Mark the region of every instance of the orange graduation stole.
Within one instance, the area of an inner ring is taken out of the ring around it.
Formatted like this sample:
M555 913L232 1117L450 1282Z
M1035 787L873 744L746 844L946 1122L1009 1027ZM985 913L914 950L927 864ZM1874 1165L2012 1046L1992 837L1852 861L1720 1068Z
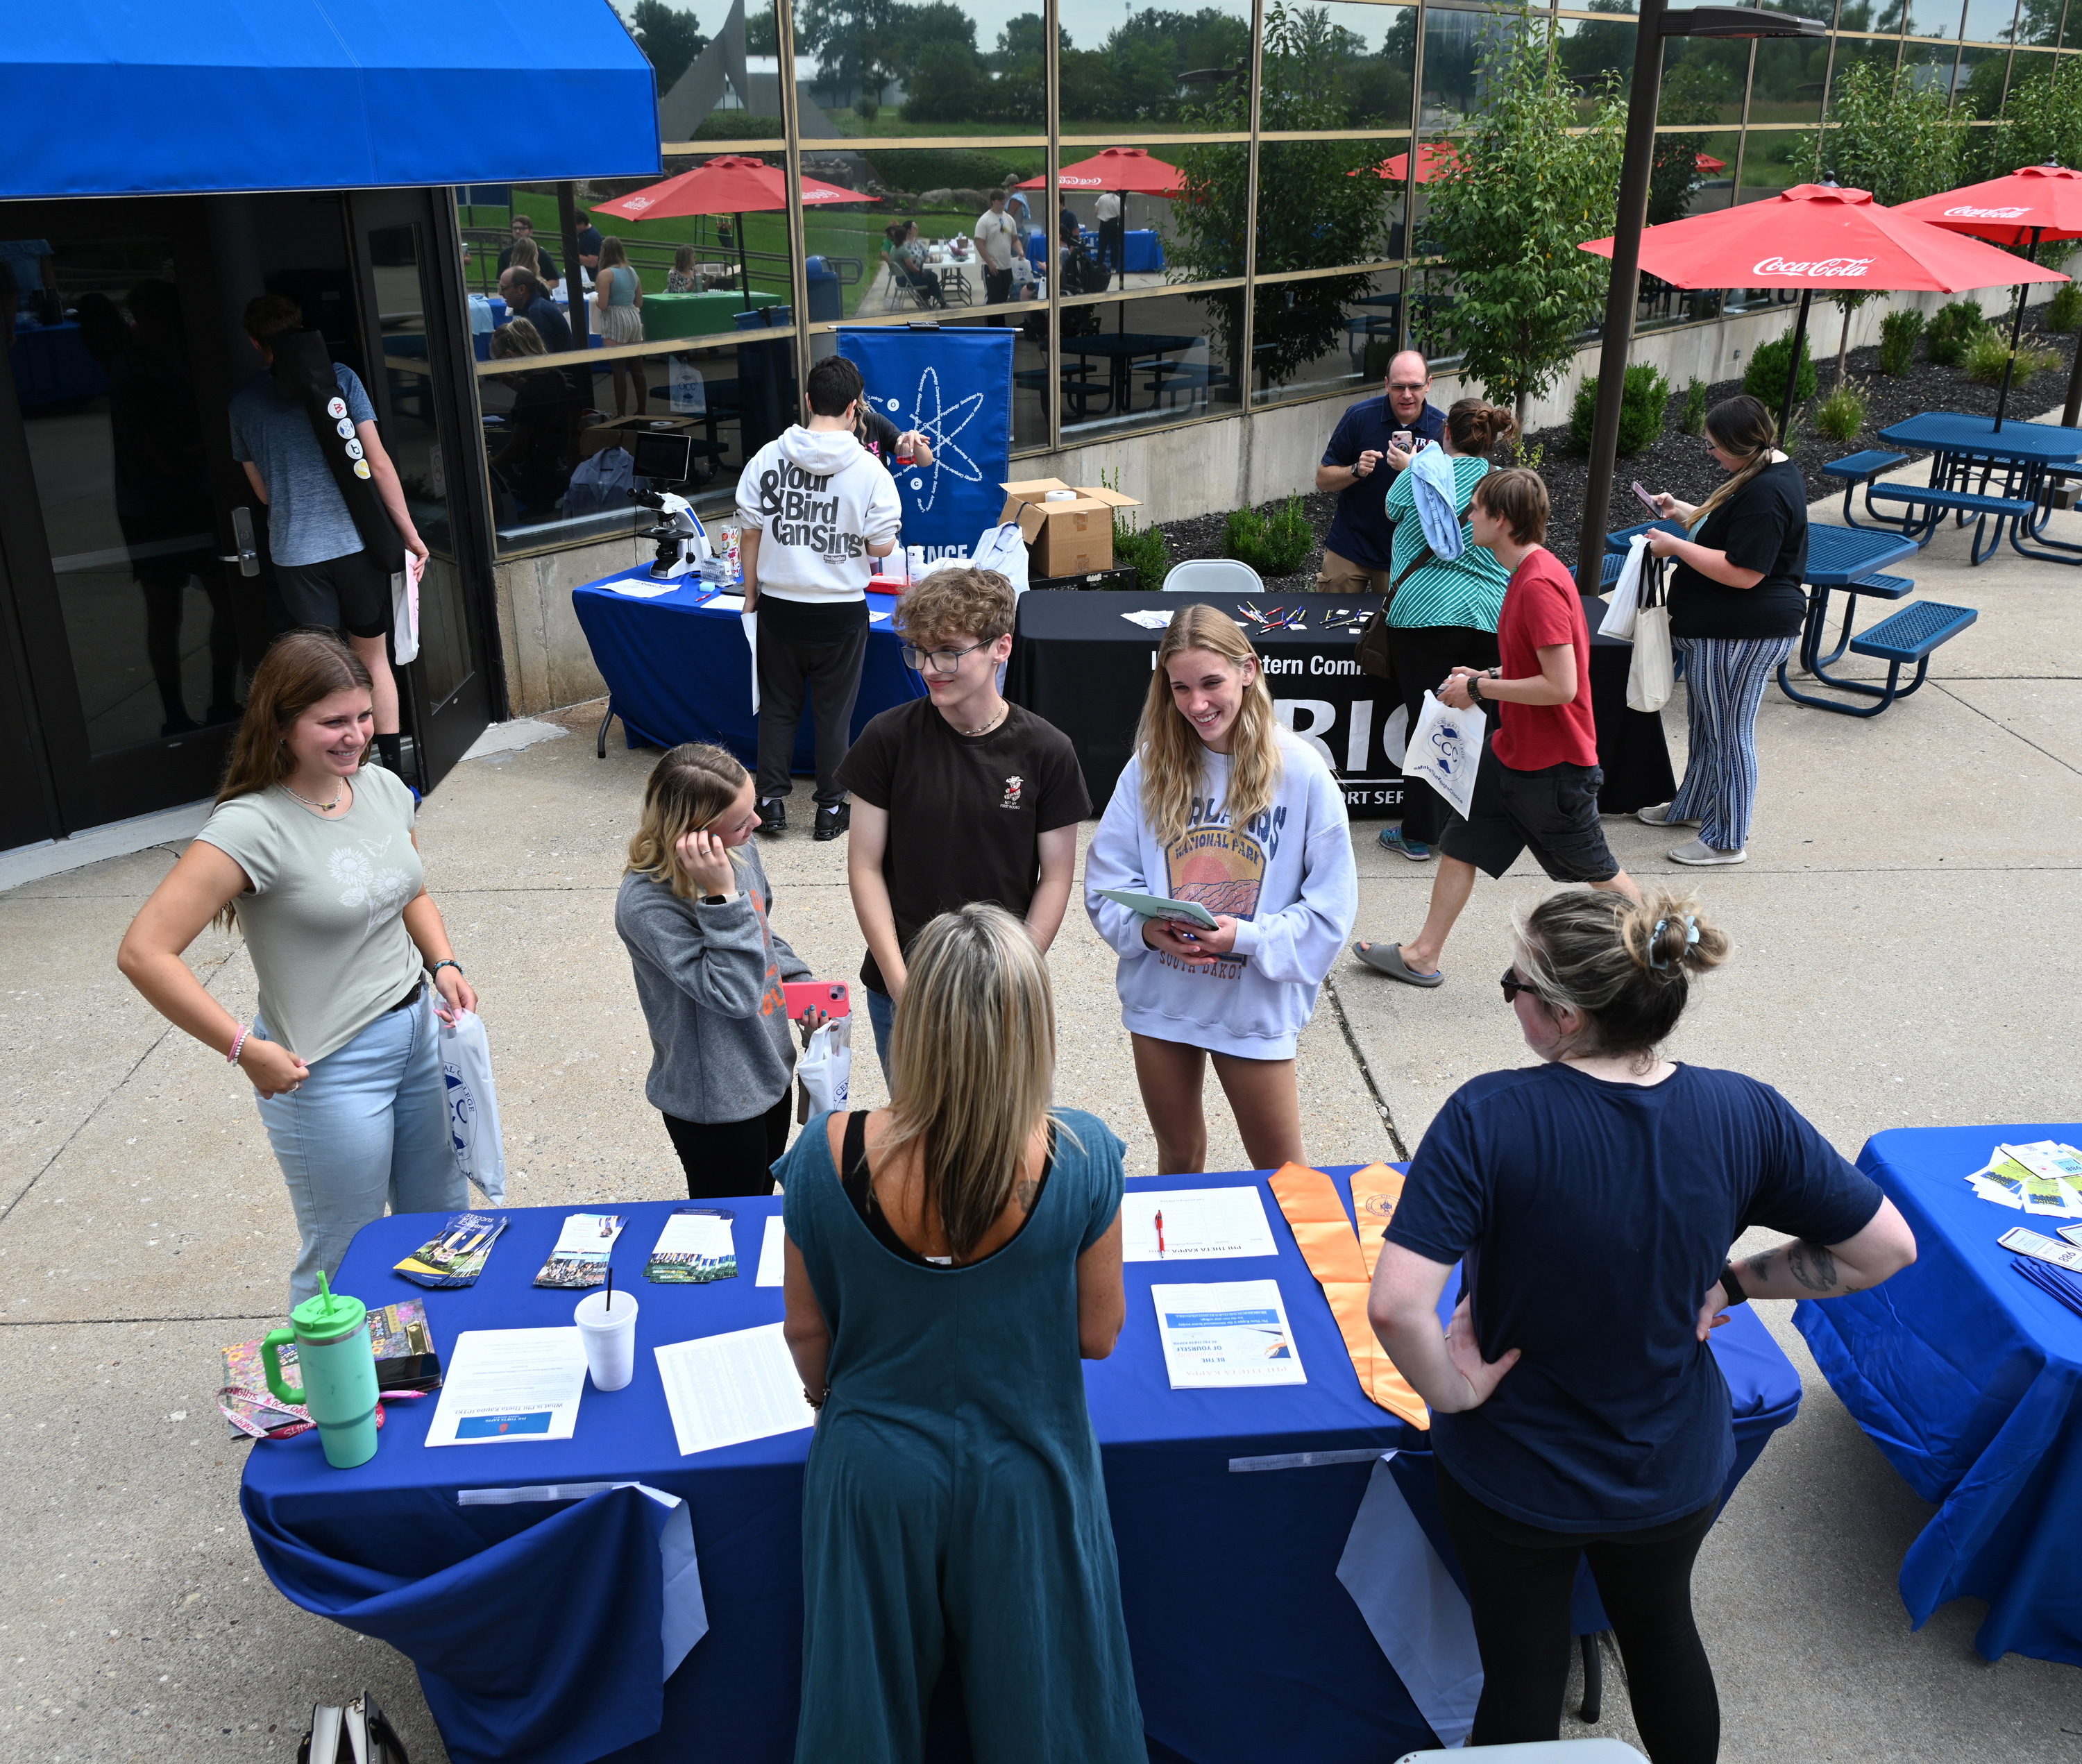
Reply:
M1351 1181L1359 1228L1356 1235L1328 1175L1291 1162L1271 1176L1270 1184L1313 1276L1322 1287L1363 1389L1374 1403L1420 1429L1429 1429L1428 1408L1395 1367L1375 1337L1367 1316L1368 1288L1389 1220L1401 1195L1403 1177L1378 1161L1355 1173Z

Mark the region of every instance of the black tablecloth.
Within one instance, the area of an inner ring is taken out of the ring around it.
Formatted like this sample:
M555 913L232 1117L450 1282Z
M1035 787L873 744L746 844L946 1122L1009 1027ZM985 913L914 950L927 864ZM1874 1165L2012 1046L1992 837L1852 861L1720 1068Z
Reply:
M1331 595L1140 594L1098 592L1030 592L1020 597L1016 639L1006 677L1006 695L1063 730L1074 743L1094 802L1103 806L1129 758L1161 633L1130 622L1123 614L1148 609L1173 612L1183 602L1199 601L1237 613L1247 599L1262 608L1305 607L1305 629L1261 634L1246 622L1283 722L1317 741L1345 788L1348 813L1355 819L1391 819L1401 813L1403 716L1391 684L1361 673L1352 659L1356 631L1322 628L1335 608L1363 613L1374 603ZM1632 646L1595 634L1605 603L1586 599L1591 635L1591 688L1604 781L1600 810L1613 815L1671 800L1675 787L1659 715L1628 710L1625 691Z

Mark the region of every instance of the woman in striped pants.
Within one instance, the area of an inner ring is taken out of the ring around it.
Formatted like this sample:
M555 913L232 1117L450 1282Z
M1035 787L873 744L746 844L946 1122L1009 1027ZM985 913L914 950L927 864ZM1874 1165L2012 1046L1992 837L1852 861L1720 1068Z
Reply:
M1754 728L1765 685L1796 641L1806 610L1804 582L1808 546L1806 499L1802 474L1775 445L1775 423L1761 402L1743 394L1722 402L1706 415L1705 438L1713 458L1732 477L1696 508L1666 493L1655 499L1660 513L1691 529L1688 538L1658 528L1650 537L1653 551L1675 562L1669 600L1672 639L1685 658L1689 753L1684 779L1671 803L1637 811L1650 825L1697 827L1699 836L1668 851L1670 860L1689 866L1743 862L1758 776Z

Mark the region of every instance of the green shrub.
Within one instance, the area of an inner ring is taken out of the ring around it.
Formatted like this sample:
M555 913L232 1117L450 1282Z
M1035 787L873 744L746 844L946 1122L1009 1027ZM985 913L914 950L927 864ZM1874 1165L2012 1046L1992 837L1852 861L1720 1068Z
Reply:
M1136 572L1135 582L1125 592L1159 592L1172 562L1168 541L1160 527L1141 525L1132 509L1116 509L1112 518L1114 557L1115 567L1132 567ZM1117 467L1110 474L1102 469L1099 475L1102 486L1118 491L1121 473Z
M1622 457L1637 453L1653 444L1662 432L1671 389L1670 382L1650 364L1629 365L1625 373L1616 453ZM1594 437L1599 380L1594 376L1587 377L1579 385L1572 409L1570 426L1571 446L1578 452L1588 453Z
M1316 545L1315 534L1298 495L1267 516L1250 508L1235 510L1227 517L1224 554L1246 563L1267 579L1291 576L1299 570Z
M1702 433L1708 407L1709 393L1706 383L1694 377L1688 383L1680 419L1681 427L1685 433L1696 436Z
M1926 335L1926 350L1929 360L1944 365L1958 365L1976 335L1988 328L1978 301L1965 301L1947 303L1931 318Z
M1507 445L1511 467L1539 472L1544 461L1545 444L1528 444L1521 435L1514 437Z
M1857 383L1846 381L1819 404L1813 419L1818 431L1836 443L1848 444L1862 431L1867 417L1867 402Z
M2072 331L2082 326L2082 284L2069 281L2060 285L2046 305L2042 317L2045 329L2059 334Z
M1005 151L958 149L931 149L890 150L870 149L866 158L875 175L891 189L913 192L950 188L988 189L1003 186L1009 173L1024 179L1042 170L1041 149ZM1030 193L1029 203L1037 218L1040 217L1043 200L1039 193Z
M1764 402L1775 418L1783 406L1792 352L1792 338L1789 334L1757 347L1743 379L1743 391ZM1803 338L1796 385L1796 405L1814 398L1818 383L1810 343Z
M1966 345L1961 364L1970 379L1985 385L2000 385L2010 358L2009 343L2002 333L1990 326L1976 334ZM2022 386L2032 376L2060 364L2062 359L2058 354L2021 345L2017 352L2010 381L2013 386Z
M1906 309L1890 313L1882 319L1878 364L1882 371L1893 377L1907 374L1913 363L1916 344L1925 330L1926 316L1920 309Z

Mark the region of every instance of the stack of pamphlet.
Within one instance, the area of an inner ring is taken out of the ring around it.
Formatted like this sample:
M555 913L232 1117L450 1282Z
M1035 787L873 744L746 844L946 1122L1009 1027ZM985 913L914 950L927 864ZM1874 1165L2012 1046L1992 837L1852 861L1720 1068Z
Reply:
M1997 1144L1985 1167L1965 1178L1977 1195L1993 1203L2036 1215L2082 1221L2082 1153L2071 1147L2049 1140L2032 1143Z
M376 1359L379 1396L419 1396L440 1387L442 1365L434 1349L422 1301L405 1301L368 1313L371 1345ZM234 1428L253 1438L288 1438L313 1425L305 1407L284 1404L268 1388L258 1340L228 1345L221 1350L222 1385L217 1394L220 1409ZM277 1350L284 1381L293 1388L298 1382L296 1345L290 1342Z

